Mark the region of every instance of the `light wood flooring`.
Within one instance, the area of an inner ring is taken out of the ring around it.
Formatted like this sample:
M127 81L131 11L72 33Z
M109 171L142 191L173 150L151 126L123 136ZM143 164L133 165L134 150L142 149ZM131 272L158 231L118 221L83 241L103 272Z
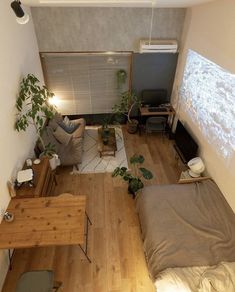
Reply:
M69 192L75 195L86 195L88 199L87 211L93 223L89 236L89 254L92 260L90 265L86 260L77 246L37 248L17 250L13 260L13 270L8 272L4 287L2 292L13 292L17 281L21 273L32 270L51 269L55 271L55 280L64 282L61 291L70 292L149 292L156 291L149 277L144 256L138 219L135 210L134 200L127 194L127 186L118 179L113 179L110 174L95 174L69 175L70 169L65 167L59 171L58 180L58 185L55 190L55 194ZM144 165L154 173L154 179L148 184L176 183L180 175L180 171L172 149L171 141L158 135L148 135L148 137L128 134L123 128L127 156L131 156L135 153L143 154L146 160Z

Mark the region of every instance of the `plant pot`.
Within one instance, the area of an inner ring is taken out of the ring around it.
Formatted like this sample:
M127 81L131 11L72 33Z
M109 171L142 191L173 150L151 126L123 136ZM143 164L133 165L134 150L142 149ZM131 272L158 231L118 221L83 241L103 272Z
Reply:
M128 122L127 120L127 129L128 133L133 134L135 134L137 132L138 128L138 121L134 119L132 119L130 124L129 120Z
M129 185L128 187L128 193L131 194L133 199L135 198L136 194Z
M60 164L60 160L57 154L53 154L53 155L49 160L50 166L52 170L55 170L57 166L61 165Z
M109 141L109 138L107 137L103 137L103 139L102 140L104 145L107 145Z
M115 114L114 119L118 124L125 124L126 120L125 116L122 114Z

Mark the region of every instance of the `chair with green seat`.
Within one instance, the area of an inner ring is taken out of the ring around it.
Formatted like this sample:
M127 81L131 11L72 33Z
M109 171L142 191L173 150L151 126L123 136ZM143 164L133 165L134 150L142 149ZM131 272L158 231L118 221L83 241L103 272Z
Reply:
M45 270L41 271L32 271L23 273L18 281L16 289L16 292L53 292L58 291L62 284L61 282L54 282L54 275L53 271L48 270Z

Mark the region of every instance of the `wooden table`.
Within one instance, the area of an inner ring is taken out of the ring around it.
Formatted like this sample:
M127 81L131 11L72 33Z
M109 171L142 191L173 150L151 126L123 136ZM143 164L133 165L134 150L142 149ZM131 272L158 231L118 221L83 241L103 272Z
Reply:
M115 128L109 128L110 133L109 131L108 141L107 145L104 144L102 139L102 135L103 129L100 127L98 130L98 150L100 154L100 157L105 156L111 156L109 155L115 156L115 152L117 151L116 137L115 132Z
M91 262L87 254L88 222L91 226L91 222L85 211L86 203L86 196L74 196L70 194L63 194L57 197L32 198L22 199L12 199L7 210L10 213L14 214L14 221L10 223L3 221L0 225L0 249L9 249L26 248L46 246L73 245L79 245L89 262ZM85 249L81 248L84 243L86 244Z

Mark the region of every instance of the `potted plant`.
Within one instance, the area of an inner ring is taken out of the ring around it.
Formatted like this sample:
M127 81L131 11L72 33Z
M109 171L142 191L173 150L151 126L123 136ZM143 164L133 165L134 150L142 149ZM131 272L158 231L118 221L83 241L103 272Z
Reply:
M126 116L127 118L127 129L129 133L133 134L137 132L138 128L138 120L134 119L130 119L132 118L130 116L133 109L135 107L139 108L141 104L140 98L134 93L130 91L126 91L121 94L121 99L119 104L114 105L113 110L114 113L119 115L122 114Z
M102 135L101 133L103 144L106 145L107 145L109 141L110 131L109 125L110 121L110 117L108 116L106 117L104 117L102 123Z
M49 157L53 157L53 154L55 154L55 147L50 143L46 145L45 144L42 138L42 134L44 126L46 119L50 119L54 116L55 112L55 108L47 101L55 95L47 90L47 86L40 86L40 81L33 74L29 74L20 82L20 90L16 102L16 107L18 111L17 118L15 124L15 128L18 132L21 131L25 131L31 125L35 128L38 139L42 146L43 150L43 154Z
M144 182L143 184L142 178L149 180L153 178L153 176L152 172L141 166L144 162L144 158L142 155L138 155L134 154L130 159L130 163L133 167L133 173L132 173L125 167L116 167L112 174L112 177L116 177L118 176L122 177L124 181L128 182L128 192L135 198L138 191L142 189L144 186Z
M117 78L117 85L119 91L124 83L125 84L127 78L127 74L126 70L122 69L121 69L119 70L118 70L116 74Z

